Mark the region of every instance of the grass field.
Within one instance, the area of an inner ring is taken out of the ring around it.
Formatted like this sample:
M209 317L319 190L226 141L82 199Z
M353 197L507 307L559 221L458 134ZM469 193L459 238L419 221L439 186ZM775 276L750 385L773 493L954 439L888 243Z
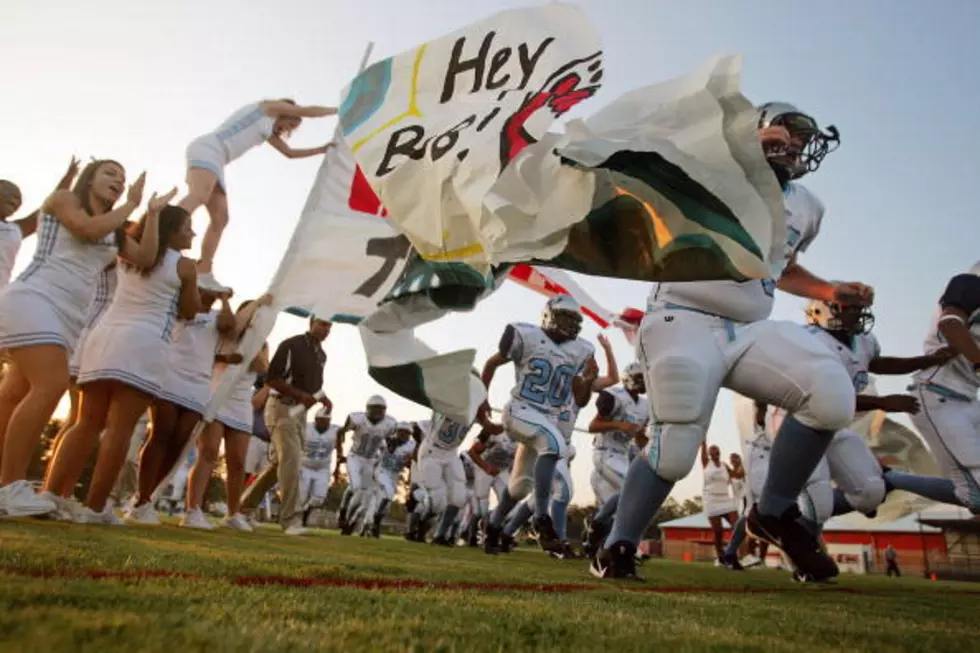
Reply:
M0 651L190 652L195 651L726 651L967 651L980 637L980 585L875 577L843 577L836 586L795 586L786 572L752 571L739 574L704 565L652 560L642 567L646 583L598 582L588 574L584 561L554 561L527 546L508 556L487 557L481 551L461 548L450 550L393 539L365 540L324 532L306 538L287 538L271 527L249 535L223 529L210 532L189 531L172 526L111 528L40 521L0 520Z

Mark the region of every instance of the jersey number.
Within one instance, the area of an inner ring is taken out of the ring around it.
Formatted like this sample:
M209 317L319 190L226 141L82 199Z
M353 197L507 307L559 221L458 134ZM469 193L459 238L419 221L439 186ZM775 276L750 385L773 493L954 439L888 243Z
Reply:
M439 440L449 445L453 445L460 441L459 433L462 428L462 426L456 423L451 423L441 428L438 435Z
M572 383L575 371L572 367L566 364L554 366L546 359L534 358L528 362L529 373L525 377L521 387L520 396L526 401L540 405L549 405L555 407L561 407L568 403L572 388Z

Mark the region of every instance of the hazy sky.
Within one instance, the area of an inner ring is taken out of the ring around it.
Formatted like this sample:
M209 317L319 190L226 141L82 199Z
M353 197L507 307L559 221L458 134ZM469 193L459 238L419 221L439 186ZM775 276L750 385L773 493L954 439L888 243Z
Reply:
M575 112L587 115L628 90L688 72L714 54L744 53L743 90L752 101L788 100L842 131L842 145L806 183L828 205L821 235L801 262L824 277L870 282L877 289L876 332L886 353L916 355L944 281L980 258L980 216L972 198L980 181L980 134L974 125L980 113L980 1L853 0L760 2L753 0L607 0L579 2L603 36L606 77L600 94ZM265 98L294 97L300 102L336 105L368 42L375 41L374 59L390 56L504 9L535 4L503 1L283 0L273 3L221 0L170 0L155 4L118 0L3 0L0 43L4 68L4 100L0 106L0 177L13 180L23 189L25 213L38 205L60 176L71 155L116 158L125 165L131 178L148 170L148 193L184 183L184 148L193 137L212 129L240 105ZM288 161L266 146L235 162L226 172L232 217L216 261L216 273L244 299L263 292L287 243L320 161ZM509 285L470 314L454 316L420 330L430 344L443 351L476 346L482 365L508 321L537 321L543 298L519 287ZM329 339L326 389L334 400L337 420L380 389L367 377L359 338L353 328L337 326ZM611 310L644 305L646 284L578 277ZM729 394L720 399L709 437L727 452L738 448ZM577 435L576 503L591 502L589 436ZM293 137L294 146L320 145L332 136L334 119L309 120ZM386 393L392 414L401 419L426 418L426 409ZM800 300L781 296L774 317L795 320L802 316ZM301 321L284 315L274 332L272 344L304 328ZM495 406L504 402L513 373L502 369L490 395ZM698 469L674 491L681 498L700 493L701 475ZM611 334L622 367L633 354L621 333ZM906 378L878 381L881 391L903 391ZM34 252L33 238L22 247L18 270ZM202 234L207 218L202 210L195 215L195 229ZM579 419L583 428L594 412L588 408Z

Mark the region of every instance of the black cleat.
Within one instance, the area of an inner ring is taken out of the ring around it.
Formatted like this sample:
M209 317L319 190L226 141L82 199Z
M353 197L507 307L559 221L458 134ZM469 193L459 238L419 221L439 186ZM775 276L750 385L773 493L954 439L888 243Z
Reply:
M760 514L756 504L750 511L747 521L747 530L750 535L779 548L784 552L798 571L818 582L825 581L838 575L839 571L837 565L822 547L819 539L797 521L800 516L799 509L794 505L779 518Z
M434 538L431 542L432 545L452 548L454 546L451 540L443 536L439 536Z
M499 552L507 554L511 553L516 546L516 540L513 535L508 534L504 532L501 532L500 537Z
M583 534L582 549L585 556L591 558L595 556L601 548L609 533L608 525L597 523L590 519L585 522L585 530Z
M559 554L563 553L563 542L559 539L551 518L548 514L543 516L535 517L533 523L533 529L537 533L538 543L545 552Z
M720 564L729 570L738 571L743 571L744 569L739 560L737 554L729 555L723 554L719 559Z
M487 522L485 526L484 535L484 549L486 554L491 555L497 554L500 550L500 542L502 529Z
M626 579L640 581L644 580L636 573L636 566L635 555L636 547L629 542L618 541L610 549L601 549L593 559L590 568L590 573L599 578L606 579Z

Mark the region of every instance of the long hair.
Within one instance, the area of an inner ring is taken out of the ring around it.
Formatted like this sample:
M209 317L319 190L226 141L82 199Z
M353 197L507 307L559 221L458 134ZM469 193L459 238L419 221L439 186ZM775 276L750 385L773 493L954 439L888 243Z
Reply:
M291 135L295 128L291 129L287 129L280 127L276 127L274 124L273 134L279 138L286 139ZM296 101L290 98L279 98L274 102L283 102L295 106L297 105ZM302 122L301 117L296 119Z
M236 314L240 313L244 309L255 303L255 300L244 300L236 309ZM251 326L252 321L254 321L255 315L254 313L248 325L246 325L238 336L237 342L240 343L243 339L246 332Z
M89 190L96 174L103 165L112 164L119 166L124 171L124 167L118 162L110 159L94 160L85 166L77 178L75 183L71 191L78 199L83 209L90 215L95 215L95 211L91 204Z
M84 211L91 216L95 216L96 212L90 201L91 197L89 191L95 176L99 169L104 165L109 164L113 164L118 166L124 170L124 167L117 161L110 159L100 159L92 161L86 165L78 176L70 192L77 197ZM116 247L121 249L125 239L125 229L121 227L114 231Z
M158 267L164 257L174 235L190 217L187 211L181 207L174 205L167 205L161 210L158 220L159 231L157 252L152 266L141 270L141 276L147 276ZM147 216L145 213L140 221L131 226L128 231L129 236L137 241L141 241L145 228ZM122 261L123 265L128 269L134 269L134 265L127 261Z

